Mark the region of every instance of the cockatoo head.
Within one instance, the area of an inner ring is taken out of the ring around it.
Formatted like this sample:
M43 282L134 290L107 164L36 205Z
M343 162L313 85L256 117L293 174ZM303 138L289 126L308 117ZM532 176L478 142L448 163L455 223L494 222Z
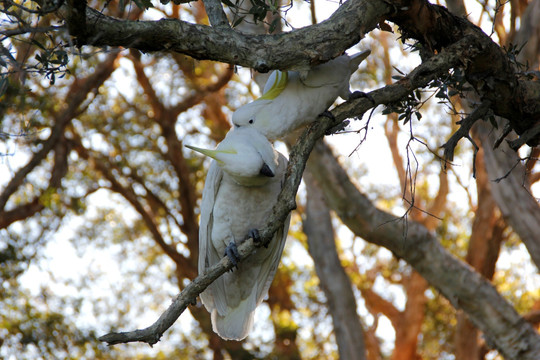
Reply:
M277 119L272 119L267 116L267 112L263 110L271 102L268 100L264 100L258 99L239 108L233 113L232 118L233 125L237 128L248 127L257 129L266 136L269 129L273 126L272 121L277 121Z
M239 184L245 186L260 186L266 183L270 178L275 176L275 173L278 166L278 154L274 149L269 141L258 131L251 127L240 127L229 131L224 140L219 144L215 150L202 149L193 146L185 145L191 149L197 151L216 160L219 166Z
M239 108L233 113L232 118L233 125L238 128L241 127L252 127L257 129L270 140L275 140L278 133L279 135L279 119L276 118L276 114L269 111L273 102L283 91L286 87L289 81L289 76L287 71L283 71L276 70L271 73L264 90L264 94L257 99Z

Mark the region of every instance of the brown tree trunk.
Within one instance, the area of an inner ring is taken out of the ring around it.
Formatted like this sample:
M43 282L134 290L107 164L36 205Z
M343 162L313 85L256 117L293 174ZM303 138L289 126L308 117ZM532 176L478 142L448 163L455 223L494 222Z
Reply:
M351 283L341 264L337 250L329 209L325 202L319 185L309 171L310 165L309 160L304 176L307 192L306 216L303 224L308 240L309 252L315 262L315 269L320 281L320 285L327 300L327 305L332 318L339 355L341 360L366 359L363 330L361 323L356 311L357 306Z
M481 274L491 281L495 270L495 265L498 258L502 237L502 231L504 227L499 217L495 201L491 194L491 189L484 163L484 153L483 148L480 148L476 160L477 192L478 202L473 223L466 260L472 266ZM481 351L481 343L479 337L479 331L469 320L464 311L458 311L455 341L455 354L457 360L478 360L483 358Z
M407 277L404 284L407 298L406 308L401 313L396 328L395 326L396 333L395 348L392 354L392 360L414 360L418 358L417 351L418 336L420 335L424 318L425 306L427 300L425 296L425 292L428 286L426 280L414 270L409 277Z
M491 183L492 195L505 220L519 236L523 242L536 266L540 270L540 207L537 200L532 196L526 175L526 171L515 151L509 148L506 142L501 143L498 149L493 149L498 134L487 123L482 121L477 124L474 129L476 136L479 140L484 150L484 155L486 170Z

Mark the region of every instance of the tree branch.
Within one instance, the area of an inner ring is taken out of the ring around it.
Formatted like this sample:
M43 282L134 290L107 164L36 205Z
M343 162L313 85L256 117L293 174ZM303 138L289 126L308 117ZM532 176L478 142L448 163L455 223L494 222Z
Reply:
M2 35L8 37L24 34L29 33L46 33L52 31L56 31L66 29L66 26L62 25L58 26L35 27L20 27L12 29L7 29L0 31L0 35Z
M217 29L226 29L231 28L227 17L219 0L203 0L203 3L211 25Z
M320 287L325 295L327 307L332 319L340 360L366 360L366 349L364 343L364 332L360 318L356 315L357 303L352 289L351 282L341 263L336 245L330 210L324 200L324 196L320 187L309 171L311 165L309 161L304 176L307 198L303 228L307 238L309 253L314 261L316 273L320 280Z
M540 95L540 82L525 80L519 77L507 53L477 26L462 17L451 14L447 9L441 6L432 4L425 0L408 0L407 5L388 18L399 26L404 38L412 38L418 40L422 46L433 52L437 52L441 49L460 40L465 36L471 36L476 40L476 44L482 49L481 55L476 58L468 58L468 63L465 69L465 78L472 85L483 101L490 100L492 109L495 114L508 119L515 132L520 135L540 122L540 103L538 99ZM536 134L524 141L532 147L540 142L540 135Z
M157 51L172 51L182 53L197 59L207 59L249 67L261 72L267 72L272 69L306 69L316 64L330 60L360 41L366 33L374 29L381 18L391 10L384 1L348 0L327 20L318 24L278 35L255 35L245 34L225 26L222 15L213 0L205 1L210 19L218 28L190 23L174 19L162 19L158 21L133 21L116 19L91 8L86 8L86 44L100 47L109 46L120 46L139 49L144 52Z
M450 138L445 144L441 146L444 150L444 154L443 156L445 160L449 161L453 160L455 148L460 140L463 138L467 138L472 142L472 140L469 133L474 123L485 116L489 110L491 103L489 100L487 100L474 110L470 115L458 122L460 127ZM446 162L445 164L445 170L446 168Z

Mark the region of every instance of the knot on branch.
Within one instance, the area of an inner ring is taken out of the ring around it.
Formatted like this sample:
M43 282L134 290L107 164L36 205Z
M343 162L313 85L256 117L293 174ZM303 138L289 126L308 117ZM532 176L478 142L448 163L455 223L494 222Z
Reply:
M258 60L254 68L255 70L261 73L266 73L270 71L270 68L267 63L263 60Z

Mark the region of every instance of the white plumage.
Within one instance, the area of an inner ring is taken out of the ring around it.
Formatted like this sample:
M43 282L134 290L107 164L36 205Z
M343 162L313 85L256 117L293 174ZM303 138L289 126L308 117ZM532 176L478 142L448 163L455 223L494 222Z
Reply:
M351 94L349 86L350 76L357 70L360 63L370 54L370 49L351 56L345 54L323 64L313 67L304 76L296 71L283 72L279 71L272 72L266 83L262 96L254 101L239 108L233 113L232 122L237 127L254 127L271 141L285 137L293 131L313 121L330 106L339 96L347 100Z
M274 149L267 139L255 129L248 127L231 130L214 151L190 147L215 159L212 163L208 172L202 197L199 242L199 274L203 273L222 258L230 241L239 242L247 238L250 231L264 226L280 191L287 164L286 158ZM255 308L261 303L268 290L278 266L286 239L290 216L282 228L277 232L267 248L260 248L253 254L238 264L238 269L223 275L208 287L200 296L204 305L211 314L213 330L224 339L241 340L247 336L252 326Z

